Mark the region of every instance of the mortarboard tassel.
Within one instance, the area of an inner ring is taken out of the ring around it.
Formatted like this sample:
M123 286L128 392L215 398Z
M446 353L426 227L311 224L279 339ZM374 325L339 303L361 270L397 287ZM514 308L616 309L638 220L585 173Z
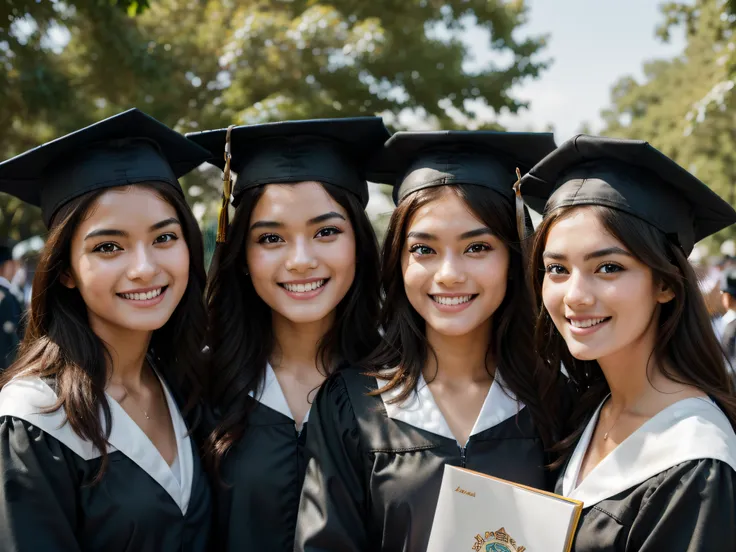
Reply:
M517 229L520 241L523 245L527 237L527 230L525 213L524 208L524 202L522 197L520 188L521 186L521 174L518 166L516 169L517 180L513 187L515 194L515 205Z
M223 173L223 190L222 201L218 219L218 227L216 241L218 244L226 242L227 234L227 230L229 223L229 205L232 192L232 183L230 167L231 161L231 132L235 125L230 125L227 130L225 144L225 148L224 155L225 165Z

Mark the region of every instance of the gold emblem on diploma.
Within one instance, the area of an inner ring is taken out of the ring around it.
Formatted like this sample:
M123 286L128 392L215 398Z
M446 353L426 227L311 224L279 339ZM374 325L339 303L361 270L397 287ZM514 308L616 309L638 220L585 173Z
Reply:
M518 546L514 539L510 537L503 527L495 532L487 532L483 535L479 534L475 536L475 542L472 548L473 552L525 552L526 548L523 546Z

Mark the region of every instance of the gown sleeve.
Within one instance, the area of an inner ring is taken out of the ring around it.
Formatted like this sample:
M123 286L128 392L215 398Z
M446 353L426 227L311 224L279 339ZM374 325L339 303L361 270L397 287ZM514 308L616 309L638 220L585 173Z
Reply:
M369 550L367 533L365 524L367 494L364 481L362 459L358 425L343 378L338 374L326 382L317 397L310 413L306 445L308 461L305 480L302 491L295 543L295 552L353 552Z
M77 517L77 491L73 467L68 462L70 452L57 440L40 429L21 419L5 416L0 418L0 549L4 552L21 552L41 550L45 552L76 552L81 550L74 531Z
M671 551L686 552L703 552L719 550L736 550L736 472L726 463L710 459L703 459L684 463L664 473L661 481L642 504L640 511L632 526L626 551L649 552Z

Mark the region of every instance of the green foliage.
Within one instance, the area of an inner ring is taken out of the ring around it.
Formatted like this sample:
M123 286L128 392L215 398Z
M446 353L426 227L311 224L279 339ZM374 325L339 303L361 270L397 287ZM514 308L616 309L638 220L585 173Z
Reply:
M544 44L544 37L518 38L515 30L525 23L526 9L523 0L334 0L328 4L312 0L73 0L67 1L6 1L0 13L0 157L6 157L134 105L183 132L280 119L401 113L411 109L447 127L456 125L450 113L458 113L472 125L475 116L466 106L466 100L481 100L494 109L514 112L525 105L508 94L511 87L527 78L536 78L546 65L537 57ZM490 31L489 45L503 60L472 71L463 69L470 60L467 45L460 39L465 28L474 23ZM10 232L18 237L40 229L37 211L0 197L0 236ZM212 215L212 200L219 195L216 171L202 171L183 180L190 199L204 205L206 219Z
M607 135L647 140L695 174L720 195L736 206L736 98L732 90L736 73L736 36L733 32L736 15L733 1L698 0L691 4L670 2L662 6L665 21L658 29L658 35L667 40L673 27L680 26L686 29L687 44L683 54L671 60L652 61L644 65L645 79L641 83L630 77L623 77L612 89L612 107L603 112ZM728 238L736 237L736 228L729 228L706 242L715 253L715 246Z

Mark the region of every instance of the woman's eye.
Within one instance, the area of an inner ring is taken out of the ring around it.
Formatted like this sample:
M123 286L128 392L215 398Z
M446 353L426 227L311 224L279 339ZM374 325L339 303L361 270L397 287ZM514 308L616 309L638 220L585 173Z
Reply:
M625 269L618 264L610 263L605 263L598 268L598 271L605 274L610 274L622 271Z
M566 273L566 269L561 265L557 264L550 264L545 267L545 271L547 274L558 275L564 274Z
M470 253L480 253L485 251L489 251L492 249L489 245L481 243L476 243L478 244L472 244L468 247L467 252Z
M180 239L173 233L167 233L158 237L154 242L155 243L166 243L174 241Z
M327 228L320 229L315 236L318 238L327 237L340 234L343 232L341 230L335 227L325 227Z
M116 244L107 242L107 243L100 244L93 249L93 252L99 252L105 254L111 254L123 249Z
M258 238L258 244L274 244L283 241L279 235L273 234L264 234Z
M429 255L433 253L432 249L425 245L417 244L409 248L410 253L420 256Z

